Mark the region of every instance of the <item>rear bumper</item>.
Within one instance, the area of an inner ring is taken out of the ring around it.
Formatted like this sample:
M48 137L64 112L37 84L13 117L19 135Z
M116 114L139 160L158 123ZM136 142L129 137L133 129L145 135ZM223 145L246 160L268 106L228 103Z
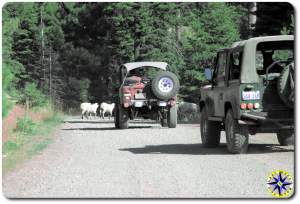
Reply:
M294 118L272 118L268 117L267 113L263 112L259 113L244 113L241 115L241 119L239 120L239 124L243 124L251 126L255 126L260 129L265 130L289 130L294 129Z
M176 100L173 99L169 100L150 99L149 99L133 99L129 100L123 101L123 105L126 109L127 108L131 106L136 108L140 108L146 106L151 106L166 107L172 107L176 105Z

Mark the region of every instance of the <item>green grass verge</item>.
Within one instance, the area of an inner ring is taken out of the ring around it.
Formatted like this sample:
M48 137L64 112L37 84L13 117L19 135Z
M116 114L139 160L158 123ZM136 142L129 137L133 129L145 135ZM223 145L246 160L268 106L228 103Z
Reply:
M43 150L53 141L50 139L46 139L37 143L33 144L31 149L27 151L27 152L30 157L39 153L43 151L41 150Z
M28 117L24 117L17 120L17 126L15 130L16 138L15 140L9 140L5 142L2 146L3 161L2 164L3 174L4 174L13 169L20 163L43 151L48 145L52 143L53 139L53 132L56 126L60 124L63 118L63 116L59 114L55 113L50 117L40 122L34 122Z

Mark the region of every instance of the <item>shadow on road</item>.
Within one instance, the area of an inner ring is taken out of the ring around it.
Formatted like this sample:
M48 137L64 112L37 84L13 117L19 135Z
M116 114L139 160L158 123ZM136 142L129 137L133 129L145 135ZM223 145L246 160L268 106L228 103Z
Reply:
M159 121L151 120L153 121L149 120L143 121L144 120L138 121L140 120L132 120L128 122L130 123L134 123L132 124L136 123L151 124L159 124ZM200 122L194 121L178 121L177 124L200 124Z
M73 120L67 121L69 120L65 120L64 123L73 123L71 124L76 123L84 123L88 124L101 123L114 123L114 121L112 120L105 120L107 121L103 120L97 120L99 121L91 120L92 121L84 120L79 120L77 121Z
M65 120L64 123L69 123L74 124L78 123L79 124L85 123L86 124L105 123L109 124L110 123L114 123L114 120L85 120L79 119L77 120ZM159 124L159 121L158 121L152 120L154 121L149 120L143 121L145 120L131 120L130 119L129 124ZM200 124L197 122L190 122L182 121L178 121L177 125L178 124Z
M130 119L129 124L142 124L140 123L145 124L157 124L160 122L156 121L145 121L135 120L131 120Z
M66 120L63 122L68 123L88 123L86 124L92 123L90 124L95 123L114 123L114 120L84 120L78 119L80 120ZM157 124L160 122L156 121L150 121L134 120L130 120L129 123L130 124Z
M119 130L121 129L117 129L114 127L102 127L98 128L92 127L89 127L85 128L65 128L60 130L63 130L68 131L73 130L71 131L76 130L83 130L87 131L96 130ZM129 126L128 129L139 129L150 128L154 128L151 126Z
M200 122L196 121L178 121L177 124L200 124Z
M226 146L226 144L222 143L219 147L215 148L206 148L201 145L203 144L177 144L161 145L147 146L139 148L130 148L118 149L121 151L128 151L135 154L179 154L202 155L218 155L231 154L227 151ZM247 154L273 153L280 152L292 152L295 150L290 149L286 149L274 144L250 144L249 147Z

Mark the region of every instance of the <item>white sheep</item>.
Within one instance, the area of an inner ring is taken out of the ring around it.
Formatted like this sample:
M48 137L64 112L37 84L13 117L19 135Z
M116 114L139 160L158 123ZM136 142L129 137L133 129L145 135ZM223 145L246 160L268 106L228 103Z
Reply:
M90 104L92 103L81 103L80 107L81 109L81 116L82 120L84 115L85 117L88 118L89 118L89 115L90 117L92 113L95 117L96 115L97 109L99 105L97 104L99 103Z
M109 120L110 118L113 114L114 106L115 108L115 103L109 104L104 102L100 104L100 118L103 118L104 120L104 114L107 113L108 113L108 114Z
M95 118L97 114L97 110L99 106L98 103L93 103L95 104L91 104L89 108L89 115L91 116L93 114Z
M87 117L89 113L89 108L91 104L92 103L81 103L80 107L81 109L81 117L83 120L83 116Z

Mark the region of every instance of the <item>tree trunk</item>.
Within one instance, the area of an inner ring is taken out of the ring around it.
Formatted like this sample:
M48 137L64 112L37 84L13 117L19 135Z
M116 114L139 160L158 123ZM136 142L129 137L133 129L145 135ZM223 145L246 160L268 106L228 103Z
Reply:
M248 15L249 21L249 37L253 37L256 26L257 16L257 3L255 2L250 2L249 5L249 17Z
M140 43L135 41L134 46L134 61L138 61L139 60L140 52L140 45L141 47Z

